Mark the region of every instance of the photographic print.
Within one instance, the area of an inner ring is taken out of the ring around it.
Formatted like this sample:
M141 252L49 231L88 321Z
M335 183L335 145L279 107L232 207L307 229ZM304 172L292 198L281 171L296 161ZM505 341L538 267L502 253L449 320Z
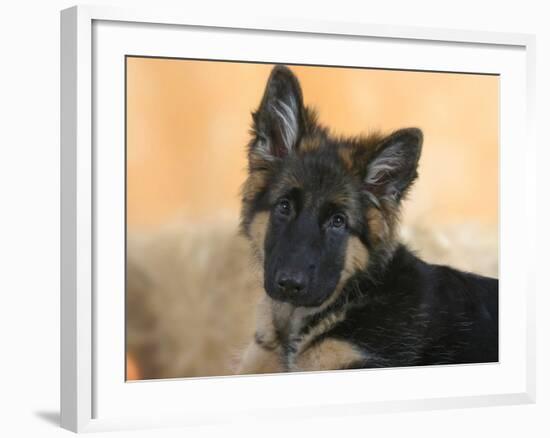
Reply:
M498 362L499 75L182 59L126 56L126 379L135 380Z

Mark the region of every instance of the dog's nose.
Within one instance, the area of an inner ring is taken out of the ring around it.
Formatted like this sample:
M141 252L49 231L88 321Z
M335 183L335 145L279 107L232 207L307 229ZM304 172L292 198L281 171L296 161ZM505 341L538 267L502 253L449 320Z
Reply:
M305 274L300 272L283 272L278 275L277 282L278 287L281 292L292 293L299 293L305 290L307 286L307 278Z

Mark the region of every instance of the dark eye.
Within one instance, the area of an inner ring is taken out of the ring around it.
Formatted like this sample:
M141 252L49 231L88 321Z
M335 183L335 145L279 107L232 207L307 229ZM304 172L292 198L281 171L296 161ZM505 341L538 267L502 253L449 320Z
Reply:
M291 206L290 201L287 200L287 199L283 199L279 201L278 206L278 210L281 214L285 215L289 215L291 210Z
M346 225L346 219L345 215L339 213L332 216L330 222L330 226L336 228L340 228Z

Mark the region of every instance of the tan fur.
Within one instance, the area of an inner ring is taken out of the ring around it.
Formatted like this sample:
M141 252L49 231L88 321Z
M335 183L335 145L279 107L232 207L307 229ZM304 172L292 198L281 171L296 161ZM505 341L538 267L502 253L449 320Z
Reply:
M388 224L381 211L372 207L367 210L366 215L367 223L369 228L370 234L375 245L389 238L390 236L390 230Z
M277 314L277 310L283 307L276 303L268 296L265 293L259 300L256 310L256 326L255 339L251 341L244 354L237 370L237 374L247 374L268 373L284 371L281 362L281 348L276 331L275 324L282 324L277 319L282 317L281 313Z
M261 212L255 215L250 225L249 232L253 247L255 252L258 256L262 263L264 259L264 247L265 237L267 232L267 228L269 223L269 213L265 212Z
M317 337L329 330L345 318L345 312L332 313L320 321L312 328L299 338L295 338L295 333L299 332L304 318L319 309L295 308L289 304L277 302L265 295L261 298L257 308L256 319L256 338L250 343L243 356L242 361L238 369L238 374L255 374L285 371L282 361L282 349L276 331L277 330L289 338L294 340L295 354L290 356L288 360L289 371L302 371L302 364L309 361L310 345ZM305 360L301 358L303 353L307 355Z
M303 141L300 143L299 150L301 152L308 152L317 150L320 146L320 143L319 138L313 137L315 138L307 138Z
M258 303L256 310L256 336L265 348L273 350L278 347L278 341L276 332L273 308L273 300L268 295L264 294Z
M284 176L281 180L278 185L272 187L272 196L279 197L283 195L287 192L289 187L296 188L302 188L302 182L295 174L289 173Z
M302 370L300 363L301 357L309 351L311 343L319 336L327 332L337 324L345 319L345 311L341 311L336 313L331 313L319 322L306 333L302 335L300 339L295 341L294 346L296 350L296 354L289 356L289 369L292 371L298 371ZM299 329L299 326L295 328Z
M280 350L267 350L253 341L248 346L243 355L242 360L237 370L237 374L253 374L272 373L283 372L284 370L281 365L280 360Z
M257 194L263 190L266 184L266 172L262 171L256 171L251 173L250 173L242 189L243 199L246 201L251 202Z
M354 236L351 236L348 241L346 251L344 270L347 273L351 275L357 271L366 269L368 264L369 256L368 250L358 237Z
M344 369L358 361L366 359L353 345L348 342L329 338L322 341L318 344L312 346L302 353L295 362L295 371L306 371L329 370Z
M340 157L345 165L349 170L353 169L354 165L353 158L352 159L353 154L353 150L350 148L344 148L342 147L338 149L338 153Z
M327 198L327 201L344 208L347 206L351 208L356 208L357 206L355 199L348 194L346 193L340 193L338 194L334 194L329 198Z

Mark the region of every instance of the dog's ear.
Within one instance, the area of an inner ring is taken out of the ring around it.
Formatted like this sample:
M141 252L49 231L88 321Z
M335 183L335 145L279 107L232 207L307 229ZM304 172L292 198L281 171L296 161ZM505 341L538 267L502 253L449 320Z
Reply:
M365 190L377 200L386 199L397 202L402 199L417 176L417 169L422 147L423 137L422 130L415 128L407 128L395 132L385 138L378 144L374 153L369 160L364 181Z
M267 83L265 91L259 108L253 115L253 132L255 136L250 148L250 153L264 160L272 161L279 158L283 158L295 150L303 133L305 112L303 105L302 91L298 80L288 67L280 65L273 68Z

